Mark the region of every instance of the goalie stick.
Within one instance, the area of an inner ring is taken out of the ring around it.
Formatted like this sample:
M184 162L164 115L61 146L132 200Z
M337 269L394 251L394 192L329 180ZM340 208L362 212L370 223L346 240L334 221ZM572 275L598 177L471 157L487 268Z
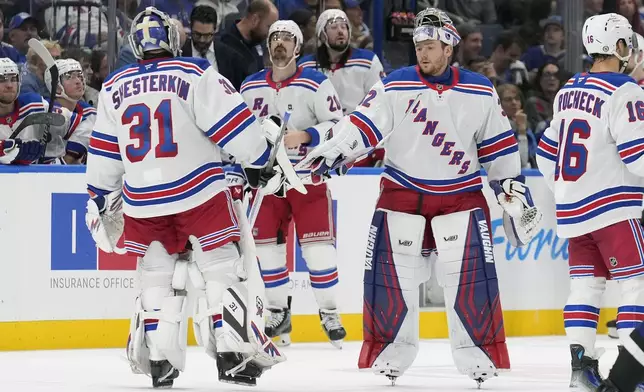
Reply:
M38 113L27 116L16 130L12 133L11 138L15 138L23 129L30 125L40 124L44 125L45 129L39 143L45 146L50 138L50 125L61 126L65 121L64 116L52 112L55 102L59 78L59 72L54 59L45 46L38 39L32 38L28 41L29 47L41 58L50 72L51 76L51 81L49 103L47 113ZM37 115L40 115L30 120L30 124L24 125L30 117ZM62 118L62 123L59 122Z

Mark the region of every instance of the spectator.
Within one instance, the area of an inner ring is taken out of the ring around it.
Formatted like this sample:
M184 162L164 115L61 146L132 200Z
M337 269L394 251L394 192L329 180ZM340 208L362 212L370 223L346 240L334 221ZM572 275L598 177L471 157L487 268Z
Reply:
M86 86L85 100L92 106L97 107L99 95L104 79L108 76L109 70L106 51L96 50L91 53L90 65L92 72L91 78L88 78L89 82Z
M556 63L550 62L543 65L537 72L534 84L535 95L527 99L525 108L529 120L534 126L533 130L538 141L552 119L553 115L553 105L555 96L562 85L563 76L559 67Z
M17 50L20 55L18 63L26 63L26 55L29 49L28 42L30 38L38 38L39 24L37 20L26 12L17 14L11 18L9 25L9 43Z
M457 48L454 66L461 66L465 67L472 59L479 58L481 54L483 40L483 36L479 28L473 24L465 24L458 27L457 29L461 37L461 40Z
M619 0L617 3L617 13L627 18L631 25L634 32L644 35L644 27L642 24L638 8L635 0Z
M323 10L321 11L325 11L329 9L339 9L344 10L344 8L342 0L325 0L323 3Z
M590 17L602 13L602 9L604 1L605 0L585 0L584 3L585 7L584 12L584 20L585 20Z
M508 116L513 131L518 142L522 168L532 168L536 167L536 162L537 140L533 132L526 113L522 110L523 106L523 97L517 85L505 84L498 87L498 92L503 110Z
M489 72L488 73L485 67L493 69L493 67L484 56L478 56L470 59L467 63L463 65L465 68L470 70L474 72L482 74L490 79Z
M247 7L246 14L243 18L232 25L222 33L221 41L232 48L244 58L243 64L248 66L243 70L245 76L249 76L264 69L264 54L267 53L266 42L269 28L278 18L278 11L274 4L269 0L252 0Z
M350 41L352 47L363 49L373 50L373 41L369 29L363 20L363 12L358 0L344 0L344 10L351 26L351 37Z
M18 65L25 62L25 58L11 45L2 41L4 37L4 14L0 9L0 58L8 58Z
M527 82L527 71L524 64L519 59L522 52L522 41L512 32L508 31L503 33L499 34L495 42L493 51L490 60L493 65L496 79L496 84L507 83L512 83L517 85L521 85Z
M493 24L497 22L497 17L494 0L439 0L437 8L459 16L467 22L489 24Z
M558 64L562 62L565 55L564 44L564 34L563 21L561 17L553 15L546 19L541 21L541 26L543 29L543 45L533 46L526 51L521 58L529 72L531 72L531 79L533 79L538 69L548 62L552 62Z
M288 19L294 21L299 27L303 35L304 42L299 55L302 56L315 53L317 45L315 33L317 18L314 12L305 8L297 10L290 15Z
M318 0L281 0L278 2L279 8L279 19L287 19L296 11L301 9L305 9L310 11L317 15Z
M235 14L239 15L240 11L238 7L244 3L244 0L200 0L195 3L195 8L199 6L209 6L214 9L218 18L218 22L216 26L216 31L221 29L224 22L227 16Z
M27 61L24 67L24 72L21 81L21 93L25 93L29 92L36 93L44 97L49 97L49 90L44 81L44 74L46 67L45 63L33 49L29 49L26 57ZM61 55L62 49L59 43L55 41L43 40L42 42L54 59L58 59Z
M194 0L138 0L138 6L137 11L139 12L143 11L148 7L153 6L167 14L172 18L180 21L182 26L189 27L190 23L190 15L194 6Z
M234 87L238 90L246 76L239 64L243 64L244 59L239 54L229 47L218 40L214 40L217 23L217 15L215 9L206 5L203 5L194 7L191 17L191 39L188 39L182 49L182 56L189 57L204 58L221 74L229 80Z

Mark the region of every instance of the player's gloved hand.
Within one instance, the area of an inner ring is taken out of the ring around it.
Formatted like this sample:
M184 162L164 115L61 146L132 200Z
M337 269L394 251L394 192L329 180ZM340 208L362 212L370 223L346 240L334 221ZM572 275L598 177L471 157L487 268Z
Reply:
M3 153L0 156L0 163L7 164L11 163L22 164L29 164L41 158L44 154L45 150L45 146L41 144L38 140L32 140L24 141L20 139L6 139L6 140L1 141L0 151Z
M330 166L327 159L323 157L319 157L312 162L311 167L311 180L314 185L321 183L331 178L331 173L334 173L339 176L345 175L353 165L353 163L344 164L344 158L341 154Z
M499 181L491 181L490 185L497 197L498 202L504 211L504 215L503 222L506 235L511 244L516 247L527 244L534 236L537 232L543 216L541 211L535 206L528 188L525 184L525 177L520 176L515 179L507 179Z
M106 195L97 195L90 191L91 196L87 203L87 210L85 218L86 224L94 240L99 248L107 253L125 254L125 250L117 247L117 243L123 233L124 223L122 205L121 190L111 192Z

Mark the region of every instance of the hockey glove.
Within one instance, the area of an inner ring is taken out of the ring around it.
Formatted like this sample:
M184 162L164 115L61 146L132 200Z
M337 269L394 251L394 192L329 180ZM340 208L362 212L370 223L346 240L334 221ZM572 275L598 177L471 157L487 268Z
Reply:
M331 178L331 173L334 173L339 176L344 176L353 165L352 163L344 164L344 156L339 156L330 166L327 162L327 159L323 157L319 157L312 162L311 167L311 180L313 184L317 185Z
M87 203L87 210L85 218L87 226L94 240L99 248L106 253L110 253L125 254L125 249L117 248L117 243L123 233L124 225L124 220L122 208L121 190L111 192L105 195L98 195L91 191L88 191L91 196Z
M534 204L529 190L525 184L525 179L522 175L514 179L507 179L499 181L491 181L490 184L496 195L498 202L504 211L503 222L504 229L509 242L515 247L519 247L529 243L534 236L538 231L540 223L543 217L542 213Z
M29 164L39 159L44 155L45 149L45 145L42 144L37 140L22 141L21 139L8 139L0 141L0 163L5 164L15 163L16 164Z

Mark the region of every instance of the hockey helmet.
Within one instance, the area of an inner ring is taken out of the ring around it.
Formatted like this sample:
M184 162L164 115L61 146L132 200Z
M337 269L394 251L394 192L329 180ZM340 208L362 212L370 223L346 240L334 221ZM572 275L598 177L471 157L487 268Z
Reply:
M61 86L61 92L56 95L60 96L64 98L70 99L66 94L62 85L63 78L67 78L70 73L75 72L79 72L84 86L85 86L85 80L82 67L78 61L74 59L59 59L54 62L58 69L59 75L59 82ZM45 70L44 79L45 83L51 94L51 77L50 66Z
M321 13L316 23L316 35L320 41L327 43L326 31L326 27L330 24L336 23L338 22L346 24L348 29L348 38L352 37L351 36L351 25L345 12L341 10L337 9L329 9Z
M583 44L586 50L589 55L597 54L612 55L618 58L622 63L621 73L625 68L627 63L634 49L638 49L638 43L637 38L629 22L624 16L614 13L605 14L592 16L585 21L582 31ZM629 50L629 54L623 57L618 54L617 49L617 42L623 39Z
M14 63L11 59L7 58L0 58L0 76L5 78L11 75L15 75L17 79L18 84L17 91L19 95L21 81L20 70L16 63Z
M427 8L417 13L415 20L415 26L413 34L414 45L427 40L438 40L447 45L456 46L460 42L461 38L452 21L446 13L436 8Z
M156 50L162 49L176 57L180 52L180 41L178 28L166 14L153 7L148 7L136 16L132 21L129 42L136 58L143 59L146 52Z

